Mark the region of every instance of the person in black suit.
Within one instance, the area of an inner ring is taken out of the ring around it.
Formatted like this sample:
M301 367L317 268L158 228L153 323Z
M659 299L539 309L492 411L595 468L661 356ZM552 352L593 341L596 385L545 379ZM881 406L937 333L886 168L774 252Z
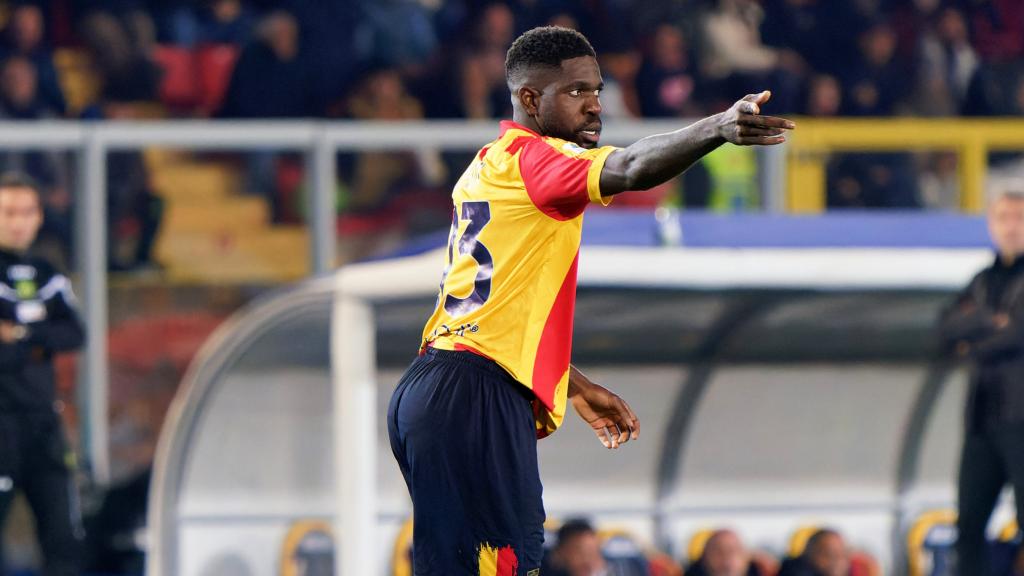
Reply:
M959 573L964 576L984 576L991 573L985 531L1001 490L1008 482L1015 489L1017 521L1024 525L1024 406L1024 252L1024 188L1001 194L991 205L988 214L988 227L996 252L993 264L978 273L940 318L940 333L944 346L956 355L969 361L972 374L965 414L965 433L958 482L959 517L958 522L959 537L957 545Z

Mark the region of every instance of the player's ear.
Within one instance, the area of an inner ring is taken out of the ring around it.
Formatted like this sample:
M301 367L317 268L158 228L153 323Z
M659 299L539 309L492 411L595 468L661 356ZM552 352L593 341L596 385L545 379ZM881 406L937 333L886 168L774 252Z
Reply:
M538 110L540 97L540 92L533 88L523 84L517 91L517 96L522 107L528 116L535 116Z

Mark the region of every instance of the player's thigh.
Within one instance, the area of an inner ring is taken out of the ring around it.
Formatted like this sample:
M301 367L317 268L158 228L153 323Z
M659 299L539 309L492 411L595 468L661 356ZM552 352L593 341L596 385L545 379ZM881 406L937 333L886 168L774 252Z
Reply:
M410 490L415 508L414 559L417 574L492 574L499 567L517 566L524 575L529 564L538 563L542 545L543 512L532 409L528 396L520 386L501 372L453 363L438 362L434 385L422 386L419 391L407 390L401 403L410 407L397 410L410 468Z

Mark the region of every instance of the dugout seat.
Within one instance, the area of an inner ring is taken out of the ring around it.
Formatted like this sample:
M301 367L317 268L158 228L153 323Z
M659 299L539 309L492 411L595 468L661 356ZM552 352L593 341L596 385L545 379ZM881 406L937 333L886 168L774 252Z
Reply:
M1017 555L1020 550L1022 539L1018 524L1015 519L1010 519L1000 530L995 540L990 542L990 550L993 573L998 574L1012 574Z
M643 548L631 534L622 530L599 530L598 535L602 543L601 549L608 566L608 574L616 576L649 576L649 564L647 556Z
M413 519L409 518L403 524L396 538L392 554L392 568L391 572L392 576L412 576L412 556L413 534Z
M923 513L914 523L907 535L908 567L908 576L951 576L955 567L955 545L957 537L956 521L957 515L954 510L934 510Z

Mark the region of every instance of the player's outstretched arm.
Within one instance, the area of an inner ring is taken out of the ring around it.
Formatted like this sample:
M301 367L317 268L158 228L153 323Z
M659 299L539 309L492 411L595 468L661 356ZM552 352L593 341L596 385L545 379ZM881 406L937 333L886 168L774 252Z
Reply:
M612 153L607 159L600 178L601 194L607 197L628 190L645 190L662 183L680 174L702 157L726 142L741 145L776 145L785 141L784 132L795 128L795 123L786 119L761 115L760 107L770 99L770 91L765 91L758 94L747 95L726 111L703 119L685 128L672 132L646 137L625 148Z
M625 401L615 394L590 380L572 365L570 368L568 396L578 414L591 426L600 441L606 448L615 449L632 439L638 439L640 431L639 420Z

